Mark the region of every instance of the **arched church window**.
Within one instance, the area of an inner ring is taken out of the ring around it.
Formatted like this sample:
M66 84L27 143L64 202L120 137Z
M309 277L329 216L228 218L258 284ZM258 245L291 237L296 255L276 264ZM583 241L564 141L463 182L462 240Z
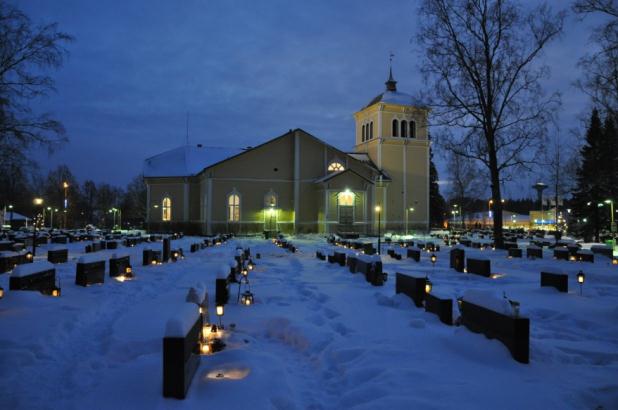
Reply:
M330 163L327 169L330 172L336 172L345 170L344 166L339 162L335 161L334 161Z
M364 143L365 139L365 127L363 124L362 129L362 140Z
M398 135L398 120L396 119L395 118L392 122L392 135L393 137L397 137Z
M406 138L407 136L407 122L404 120L402 120L401 123L401 136L402 138Z
M234 193L228 196L228 221L233 222L240 222L240 198L238 194Z
M277 206L277 196L272 190L266 194L265 197L265 206L271 208L276 208Z
M369 126L370 132L370 139L373 139L373 123L371 120L370 124L370 128Z
M409 125L410 131L410 138L416 138L416 125L415 121L410 121Z
M172 198L166 197L162 199L162 220L165 221L171 221L172 204L171 199Z
M348 190L345 191L338 194L338 205L341 206L353 206L354 204L354 200L355 194L352 192Z

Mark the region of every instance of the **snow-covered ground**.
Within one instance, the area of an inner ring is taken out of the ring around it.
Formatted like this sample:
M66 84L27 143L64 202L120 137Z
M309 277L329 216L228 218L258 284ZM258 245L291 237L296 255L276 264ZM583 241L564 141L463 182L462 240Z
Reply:
M448 269L448 247L439 252L436 267L432 267L427 253L423 253L420 264L404 257L401 261L382 256L390 280L382 287L372 287L361 275L315 259L314 250L329 248L321 238L293 239L300 251L294 255L262 239L239 239L191 254L187 250L196 237L173 241L172 248L184 247L186 259L159 266L141 267L142 245L129 249L136 279L121 283L106 276L105 284L85 288L74 285L75 263L83 251L84 243L69 244L71 262L55 266L62 285L62 297L54 298L36 293L7 291L9 274L0 275L0 284L6 291L0 302L0 408L106 409L201 408L244 409L315 409L510 408L515 409L618 408L618 268L601 256L593 263L554 261L546 250L544 260L506 259L506 251L466 250L466 256L480 256L492 259L492 271L503 275L493 280ZM213 304L215 273L240 244L263 256L249 277L256 304L250 307L235 305L236 288L232 286L232 302L225 309L226 350L204 357L184 401L162 398L162 337L167 319L183 304L189 288L200 282L206 284ZM521 302L521 314L531 318L530 364L517 363L503 344L457 326L446 326L394 290L394 272L430 276L436 294L456 298L469 289L489 289ZM540 287L539 271L568 272L570 292L566 294ZM582 268L587 276L581 297L574 276Z

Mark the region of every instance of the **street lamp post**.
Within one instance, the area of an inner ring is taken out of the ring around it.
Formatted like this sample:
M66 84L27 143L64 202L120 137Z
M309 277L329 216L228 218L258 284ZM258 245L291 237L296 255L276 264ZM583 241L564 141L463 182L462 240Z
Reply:
M610 231L612 233L616 233L616 227L614 209L614 201L609 199L608 199L604 201L604 202L610 205Z
M54 212L58 212L56 211L58 210L51 207L47 207L47 210L50 211L50 230L54 229L53 228L53 218Z
M122 219L121 221L122 216L121 209L113 207L108 212L113 214L113 223L112 230L116 228L116 214L118 214L118 225L121 230L122 228Z
M406 209L406 225L405 230L407 236L409 233L409 213L414 212L415 209L412 207Z
M35 215L33 219L33 225L32 252L33 260L36 255L37 230L36 214L35 210ZM42 198L35 198L33 202L36 208L34 209L37 209L42 206L44 202Z
M381 230L380 232L381 224L380 226L381 220L381 207L376 205L375 210L377 212L378 232L378 255L381 255Z
M491 208L494 202L493 199L490 199L488 203L488 218L492 218L492 213ZM505 200L503 199L500 200L501 204L504 204L505 202ZM488 224L490 224L489 219L488 220Z
M9 226L12 231L13 210L13 206L11 203L8 207L10 212L9 213L10 217L9 222Z
M112 231L115 227L115 221L116 213L114 208L111 209L107 212L113 215Z
M64 208L64 224L63 226L65 230L67 226L67 220L68 200L68 191L69 185L67 181L64 181L62 187L63 185L64 193L64 204L63 202Z

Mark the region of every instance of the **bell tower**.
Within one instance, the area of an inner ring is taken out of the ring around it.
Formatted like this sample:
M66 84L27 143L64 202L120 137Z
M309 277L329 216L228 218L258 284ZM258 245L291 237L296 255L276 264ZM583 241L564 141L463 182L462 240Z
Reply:
M429 108L415 104L412 96L397 90L397 85L390 66L385 91L375 97L364 107L354 114L356 127L355 140L355 153L366 153L376 167L383 173L375 184L374 207L379 205L382 209L381 222L386 231L404 233L421 230L426 231L429 227L429 166L430 162L429 151L430 144L427 129Z

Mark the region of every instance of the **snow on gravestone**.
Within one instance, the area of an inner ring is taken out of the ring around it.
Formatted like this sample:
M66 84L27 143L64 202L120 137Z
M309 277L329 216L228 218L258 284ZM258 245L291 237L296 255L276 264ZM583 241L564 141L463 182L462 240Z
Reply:
M504 315L513 316L513 308L506 298L498 296L495 292L488 290L483 290L471 289L465 291L462 298L463 300Z
M185 303L174 310L174 314L166 323L164 337L175 337L184 338L197 320L199 315L199 312L193 304L189 303Z
M26 264L22 264L15 267L11 275L13 277L23 277L28 276L33 274L50 270L55 269L54 265L47 261L37 261L32 263Z
M112 253L111 258L114 259L120 259L122 258L129 257L129 253L125 252L114 252L116 253Z
M381 259L380 255L374 254L375 255L361 254L357 254L357 259L364 262L369 263L379 262L382 260Z
M89 253L91 254L86 254L79 257L77 263L85 264L89 263L105 261L105 255L98 254L94 253Z

